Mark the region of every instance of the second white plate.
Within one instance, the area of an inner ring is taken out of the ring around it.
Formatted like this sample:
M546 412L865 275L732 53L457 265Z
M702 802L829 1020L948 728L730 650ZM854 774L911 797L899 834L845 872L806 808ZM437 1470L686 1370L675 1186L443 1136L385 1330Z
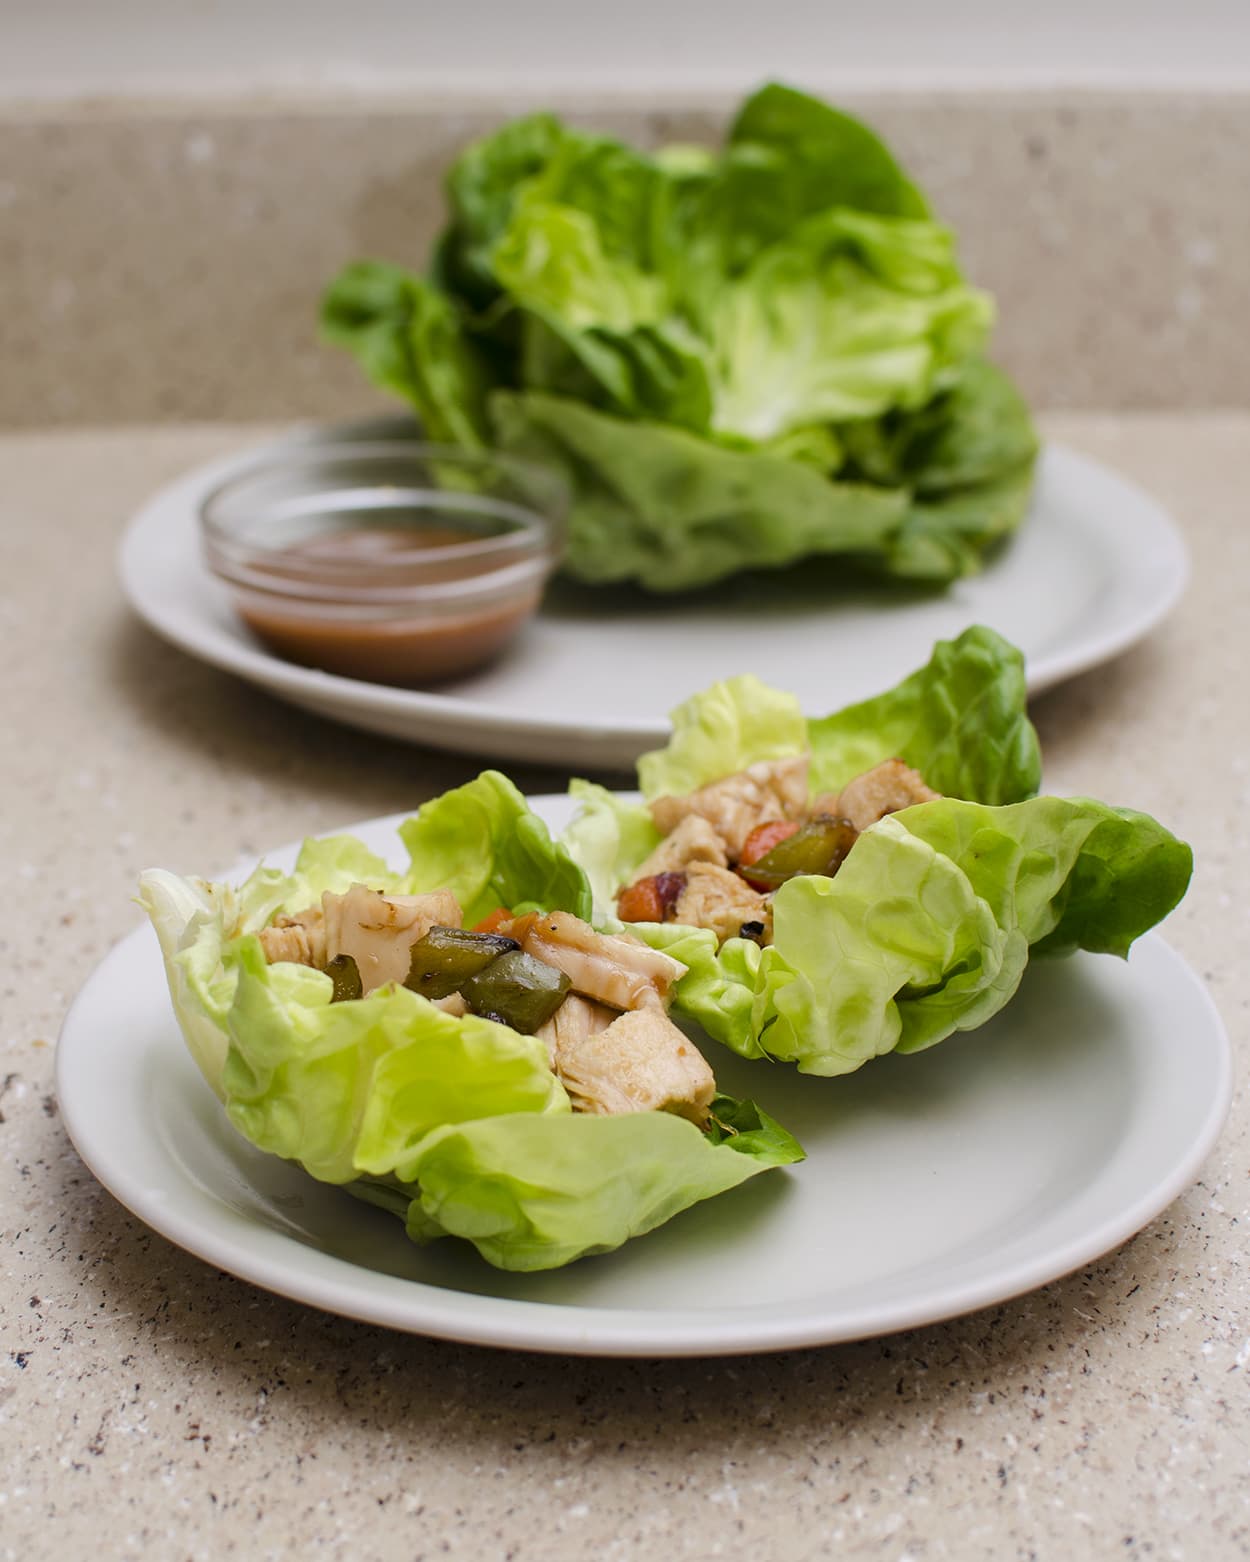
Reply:
M224 1270L301 1302L393 1328L483 1344L594 1355L689 1355L764 1350L841 1341L935 1321L1017 1295L1095 1259L1149 1222L1195 1178L1223 1123L1231 1092L1228 1038L1203 985L1158 935L1146 935L1126 962L1087 954L1031 967L1015 1000L986 1026L913 1057L886 1056L845 1079L820 1080L706 1046L723 1090L757 1098L805 1144L808 1160L699 1205L618 1251L542 1275L494 1271L466 1244L448 1240L417 1250L396 1220L254 1148L236 1133L187 1054L171 1009L155 935L146 927L120 942L73 1003L57 1048L60 1110L82 1158L120 1201L166 1237ZM376 852L395 857L397 816L352 827ZM533 800L554 828L568 819L567 798ZM268 859L289 868L294 845Z
M668 736L667 714L677 702L719 678L746 671L798 694L808 714L819 715L888 687L928 659L933 643L979 621L997 629L1025 651L1031 693L1107 659L1142 637L1166 615L1183 590L1188 570L1185 546L1165 511L1140 490L1086 457L1049 445L1041 458L1034 500L1021 530L981 574L937 593L901 587L838 587L836 561L779 574L741 577L700 596L670 599L556 583L541 612L509 653L490 668L432 690L405 690L338 677L283 661L263 648L233 615L226 595L200 560L197 508L209 489L262 452L250 450L195 470L157 494L131 522L119 554L122 584L133 607L158 634L190 653L328 717L410 741L508 759L595 769L623 769ZM325 441L363 432L358 424L350 429L305 430L289 437ZM371 435L403 433L410 424L368 425Z

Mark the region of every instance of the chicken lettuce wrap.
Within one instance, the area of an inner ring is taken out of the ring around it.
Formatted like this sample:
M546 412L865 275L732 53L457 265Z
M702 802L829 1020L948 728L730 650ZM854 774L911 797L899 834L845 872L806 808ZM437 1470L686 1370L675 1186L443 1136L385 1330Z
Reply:
M806 720L796 699L745 675L715 685L675 710L672 741L639 761L640 803L580 781L571 788L582 810L563 838L593 887L595 925L628 931L686 966L673 988L673 1009L743 1056L788 1060L807 1073L839 1076L886 1052L916 1052L986 1021L1013 997L1030 956L1088 950L1125 955L1135 939L1169 913L1185 892L1193 866L1190 849L1147 815L1082 797L1037 796L1041 770L1037 737L1026 715L1023 657L993 631L978 626L936 647L929 663L891 690L819 720Z
M142 875L140 897L160 940L173 1003L189 1049L238 1131L256 1145L397 1214L418 1243L449 1234L468 1239L491 1264L510 1270L542 1270L608 1250L768 1168L802 1159L798 1142L756 1106L719 1094L710 1065L668 1015L674 984L688 971L682 961L625 931L609 934L588 925L594 903L586 875L504 776L490 771L422 807L399 831L410 861L398 872L352 837L308 840L291 873L261 866L238 888L155 870Z

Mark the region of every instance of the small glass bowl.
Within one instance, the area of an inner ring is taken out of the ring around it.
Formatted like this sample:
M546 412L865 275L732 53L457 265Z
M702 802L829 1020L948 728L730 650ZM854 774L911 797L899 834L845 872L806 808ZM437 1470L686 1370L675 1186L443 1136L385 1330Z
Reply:
M559 563L569 494L557 474L515 459L393 440L291 446L254 464L211 491L200 507L201 538L208 566L230 588L237 614L265 645L289 660L366 681L404 685L430 684L468 671L496 657L538 607L547 579Z

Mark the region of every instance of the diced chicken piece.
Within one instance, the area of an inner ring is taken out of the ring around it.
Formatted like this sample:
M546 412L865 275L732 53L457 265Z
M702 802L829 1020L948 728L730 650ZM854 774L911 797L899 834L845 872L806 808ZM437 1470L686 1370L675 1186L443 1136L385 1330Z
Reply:
M693 814L706 820L723 842L730 859L736 859L748 835L757 825L770 820L800 818L806 810L809 757L805 754L781 760L757 762L744 771L712 783L685 797L660 796L651 803L651 814L658 828L666 835L672 834L682 820Z
M258 936L268 963L286 962L303 964L323 970L327 962L323 913L318 906L296 914L278 916L270 926L261 930Z
M651 1005L664 1008L670 988L689 969L680 962L627 936L600 934L572 914L555 912L543 914L533 913L517 919L501 930L518 941L526 952L566 973L574 991L622 1011Z
M749 773L753 774L762 768L768 776L767 784L778 800L786 817L798 819L803 816L809 793L809 778L810 756L805 753L796 756L751 767Z
M554 1068L559 1049L576 1047L589 1036L605 1030L618 1016L618 1011L570 992L551 1019L544 1023L535 1033L547 1046L549 1058Z
M364 995L391 981L402 983L409 973L412 946L435 925L459 927L462 913L454 894L445 889L417 896L385 895L357 883L341 896L328 892L322 896L327 960L346 953L356 961Z
M644 1111L667 1111L704 1124L716 1089L711 1068L693 1043L658 1009L646 1009L620 1015L601 1032L557 1043L554 1066L577 1111L602 1115Z
M432 1000L434 1006L454 1017L461 1018L470 1011L467 1002L459 992L454 992L441 998Z
M836 793L823 793L814 798L810 803L807 810L810 817L825 816L835 818L841 817L840 810L840 796Z
M850 820L858 831L863 831L887 815L917 803L934 800L940 795L929 787L919 773L895 757L885 761L847 783L838 797L835 813Z
M632 876L632 882L663 873L680 872L693 862L710 862L726 868L728 860L723 841L709 822L702 815L692 813L683 818L636 870Z
M711 929L721 942L738 935L743 924L756 922L771 925L767 900L735 873L711 864L692 864L688 872L686 885L675 905L673 921L687 925Z

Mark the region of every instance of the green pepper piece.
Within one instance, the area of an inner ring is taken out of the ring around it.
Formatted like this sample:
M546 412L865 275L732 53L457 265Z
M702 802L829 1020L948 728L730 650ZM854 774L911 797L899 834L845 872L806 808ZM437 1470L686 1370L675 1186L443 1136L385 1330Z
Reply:
M403 985L429 999L439 999L459 990L467 980L482 971L501 955L521 948L516 940L500 934L479 933L436 924L413 945L410 969Z
M333 986L331 1002L339 1002L359 999L363 993L363 984L356 961L351 955L340 954L327 963L326 972L331 978Z
M772 890L794 877L803 874L834 875L857 838L856 829L849 820L821 814L803 825L797 832L781 842L757 861L739 870L743 877L759 889Z
M462 995L475 1013L497 1019L523 1034L534 1034L557 1010L569 989L571 982L565 973L517 948L501 955L461 988Z

